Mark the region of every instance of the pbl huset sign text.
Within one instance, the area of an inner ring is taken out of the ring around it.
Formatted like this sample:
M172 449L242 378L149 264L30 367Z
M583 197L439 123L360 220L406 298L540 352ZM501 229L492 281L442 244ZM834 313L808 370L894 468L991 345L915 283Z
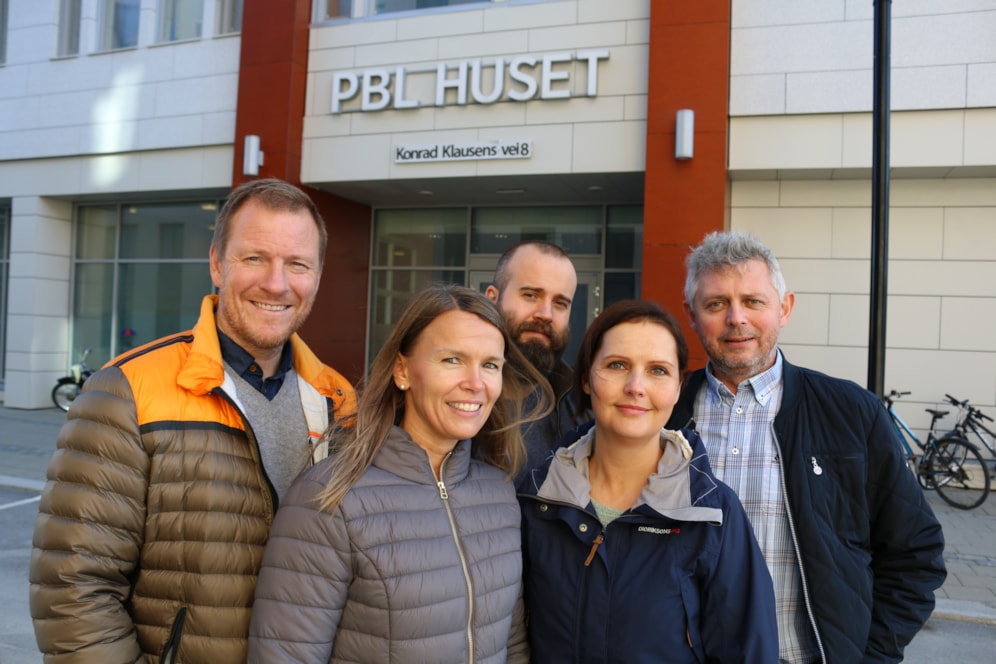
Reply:
M478 104L491 104L502 101L522 102L537 98L543 100L566 99L575 96L571 89L571 69L584 69L584 88L578 96L594 97L598 93L598 63L609 58L609 50L581 50L574 53L564 52L541 55L520 55L507 60L501 56L488 64L477 58L451 63L440 63L433 68L410 68L399 65L392 70L381 68L334 72L331 99L331 114L351 111L369 112L390 109L400 110L431 106ZM420 75L434 75L433 94L431 98L409 97L409 78ZM485 89L485 69L493 69L490 89ZM344 108L343 103L359 99L358 107ZM581 67L573 67L573 63L582 63Z

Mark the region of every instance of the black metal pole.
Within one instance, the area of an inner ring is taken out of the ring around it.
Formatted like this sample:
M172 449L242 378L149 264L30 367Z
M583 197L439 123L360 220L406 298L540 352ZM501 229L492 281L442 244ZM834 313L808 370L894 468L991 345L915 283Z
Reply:
M887 300L888 252L889 175L890 79L891 0L874 0L873 150L872 169L872 214L870 314L868 357L868 389L879 396L884 393L885 353Z

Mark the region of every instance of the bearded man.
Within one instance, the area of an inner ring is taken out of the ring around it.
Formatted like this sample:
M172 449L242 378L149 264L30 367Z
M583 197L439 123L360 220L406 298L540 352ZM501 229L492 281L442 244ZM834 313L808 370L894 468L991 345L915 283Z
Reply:
M553 410L541 420L524 425L523 436L528 452L527 464L516 480L517 486L528 479L532 471L550 456L558 441L568 432L591 419L590 414L579 410L572 390L574 370L561 359L570 337L569 321L577 284L576 270L566 252L559 246L544 241L526 241L511 247L499 258L493 283L484 293L498 306L518 347L530 361L548 380L555 398Z

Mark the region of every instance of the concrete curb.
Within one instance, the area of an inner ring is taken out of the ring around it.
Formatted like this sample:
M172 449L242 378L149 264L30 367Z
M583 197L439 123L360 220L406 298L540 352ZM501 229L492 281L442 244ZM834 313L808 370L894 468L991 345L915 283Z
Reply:
M955 600L938 598L931 618L987 624L996 626L996 608L980 602L961 600Z

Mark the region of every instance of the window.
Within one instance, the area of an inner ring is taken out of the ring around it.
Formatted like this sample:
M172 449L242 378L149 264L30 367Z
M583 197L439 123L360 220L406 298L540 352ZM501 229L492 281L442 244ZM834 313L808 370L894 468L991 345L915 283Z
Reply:
M110 50L137 47L140 9L140 0L102 0L101 4L100 33L100 50Z
M219 0L217 4L218 11L217 22L217 34L221 35L239 33L241 30L243 6L242 0Z
M317 4L325 6L324 15L319 17L319 20L338 18L350 18L353 14L353 0L327 0L326 2Z
M60 0L58 45L57 55L62 56L78 55L79 51L79 45L81 14L81 0Z
M316 20L321 21L332 19L352 17L356 18L391 13L460 5L489 3L501 0L325 0L316 3Z
M6 310L7 304L7 290L9 259L9 250L10 210L9 206L0 205L0 385L3 385L5 352L5 332L7 325Z
M201 298L212 290L207 256L218 206L218 201L185 203L80 206L77 210L74 275L72 356L76 357L82 348L91 347L91 366L99 366L118 354L159 337L191 327L198 315Z
M0 64L4 64L6 60L7 29L8 0L0 0Z
M475 3L479 3L483 0L368 0L372 14L380 14L414 10L438 7L442 7Z
M203 0L159 0L159 42L167 42L196 39L202 37L203 11Z

